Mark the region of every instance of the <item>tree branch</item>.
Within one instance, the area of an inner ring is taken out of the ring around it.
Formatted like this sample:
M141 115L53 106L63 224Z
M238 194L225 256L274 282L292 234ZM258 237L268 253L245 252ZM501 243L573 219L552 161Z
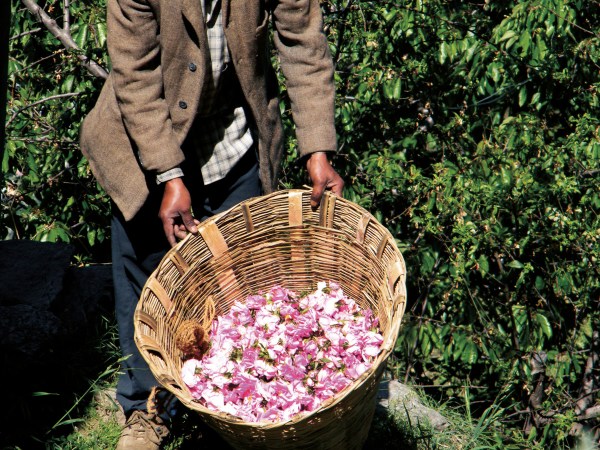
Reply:
M81 95L78 91L73 93L57 94L58 95L49 96L26 105L20 108L12 114L11 118L7 122L5 128L7 129L13 120L22 112L27 109L45 102L52 100L69 97Z
M63 0L63 30L70 35L70 4L69 0Z
M580 421L592 419L600 416L600 405L596 405L596 406L591 407L576 417Z
M10 37L10 41L15 40L27 35L33 34L43 29L41 28L36 28L32 29Z
M580 392L580 397L576 404L575 413L578 415L584 414L592 403L593 401L593 397L591 393L594 391L594 386L596 381L595 377L594 370L598 365L600 361L599 354L598 354L600 347L600 333L596 330L592 333L591 351L587 360L585 370L583 375L582 384Z
M3 105L0 109L0 123L4 123L6 116L6 105L8 86L8 65L9 59L8 55L9 45L9 33L11 21L11 2L5 1L1 3L0 10L0 105ZM3 160L5 145L6 129L5 127L0 129L0 159Z
M33 0L22 0L23 3L32 14L34 14L41 23L68 49L77 51L77 58L81 61L83 66L93 75L100 78L106 79L108 75L107 71L97 63L81 53L81 49L77 45L68 31L58 26L57 22L53 19Z
M13 73L16 73L25 71L38 64L48 59L53 58L62 53L65 52L65 49L59 49L51 54L43 57L33 62L26 66L14 71ZM17 60L13 58L12 58L10 59Z

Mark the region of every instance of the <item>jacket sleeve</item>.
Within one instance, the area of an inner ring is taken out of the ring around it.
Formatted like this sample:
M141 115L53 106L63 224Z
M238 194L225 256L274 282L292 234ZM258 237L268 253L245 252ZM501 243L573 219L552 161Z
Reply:
M274 2L273 13L273 20L275 28L274 41L279 57L282 71L285 77L288 94L290 98L300 155L304 156L315 151L331 151L337 148L334 120L334 111L335 93L333 76L334 72L333 64L326 37L323 31L323 20L319 0L279 0Z
M155 172L162 172L177 166L185 159L174 132L168 106L164 94L159 35L159 25L155 14L146 0L109 0L107 10L107 44L112 66L113 83L119 107L126 129L138 152L140 162L145 170Z

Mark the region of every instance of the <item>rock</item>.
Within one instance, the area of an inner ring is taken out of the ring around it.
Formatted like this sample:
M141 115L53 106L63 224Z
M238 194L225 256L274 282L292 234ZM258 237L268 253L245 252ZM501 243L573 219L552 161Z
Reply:
M29 305L39 309L46 310L63 289L63 281L74 250L72 246L65 244L50 243L22 240L0 241L0 305Z
M69 267L65 277L63 291L53 304L51 309L63 322L63 333L69 335L76 334L91 323L95 321L102 310L113 311L113 299L112 266L108 264L97 265L81 267Z
M0 421L3 425L0 434L0 448L5 439L23 441L19 448L38 448L41 441L32 437L44 430L50 430L56 421L89 391L89 382L105 369L104 355L101 348L96 346L106 329L105 318L111 319L114 310L111 265L80 267L71 264L74 248L65 244L15 240L0 242L0 364L3 368L0 375L0 384L6 387L3 398L9 407L0 412ZM118 410L111 409L118 419L122 420Z
M101 309L112 311L112 278L110 265L83 267L70 266L74 250L70 245L58 243L48 243L24 240L0 241L0 351L11 355L22 363L32 362L46 357L59 340L63 342L78 338L79 335L85 334L86 328L98 318Z
M47 343L52 341L59 333L61 325L60 320L52 313L42 309L38 309L30 305L24 304L16 305L0 306L0 349L11 354L18 355L26 360L33 359L47 348Z
M98 416L107 421L113 418L121 427L125 425L126 419L122 408L116 400L116 387L110 387L97 392L94 396L94 400Z
M398 417L414 425L426 423L430 425L435 431L441 431L449 426L449 421L438 412L422 404L417 393L409 387L395 380L384 380L380 383L377 396L378 404L377 403L376 415L383 415L390 414Z

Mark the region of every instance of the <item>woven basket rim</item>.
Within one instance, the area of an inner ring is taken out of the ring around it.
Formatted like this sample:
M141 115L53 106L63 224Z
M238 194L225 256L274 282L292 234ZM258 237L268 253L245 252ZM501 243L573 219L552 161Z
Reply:
M174 389L168 385L162 386L173 394L187 407L199 413L211 416L231 425L242 426L258 430L269 430L309 421L316 415L334 408L352 391L360 387L384 365L392 352L399 333L402 318L406 304L406 290L404 285L404 297L396 303L396 309L402 311L393 311L391 316L395 317L399 314L398 320L391 321L379 354L368 369L357 379L323 403L314 411L300 413L285 421L274 422L270 421L248 422L230 414L212 410L191 398L184 398ZM198 225L198 229L209 224L215 224L236 210L242 205L253 205L260 202L265 202L273 198L298 193L302 195L310 195L311 189L284 189L260 196L250 198L239 203L226 210L207 218ZM386 234L389 242L395 250L401 264L405 267L403 256L398 248L395 240L387 228L383 227L371 213L356 203L326 191L323 196L319 210L331 197L335 197L335 201L352 208L371 218L378 226L382 233ZM149 277L143 288L136 308L136 312L141 309L143 293L148 289L148 284L161 270L166 262L171 260L174 254L189 244L190 240L195 239L195 235L189 234L166 252L158 265ZM134 338L142 356L156 377L155 369L147 351L142 349L139 344L140 327L139 322L134 320ZM187 386L182 387L189 392Z

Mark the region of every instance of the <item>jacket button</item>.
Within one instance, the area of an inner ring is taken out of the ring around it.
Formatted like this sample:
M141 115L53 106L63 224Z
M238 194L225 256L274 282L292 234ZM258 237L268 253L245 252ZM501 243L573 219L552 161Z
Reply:
M197 68L197 66L192 62L190 62L188 67L191 72L195 72Z
M187 103L184 101L179 101L179 107L182 109L186 109L187 107Z

